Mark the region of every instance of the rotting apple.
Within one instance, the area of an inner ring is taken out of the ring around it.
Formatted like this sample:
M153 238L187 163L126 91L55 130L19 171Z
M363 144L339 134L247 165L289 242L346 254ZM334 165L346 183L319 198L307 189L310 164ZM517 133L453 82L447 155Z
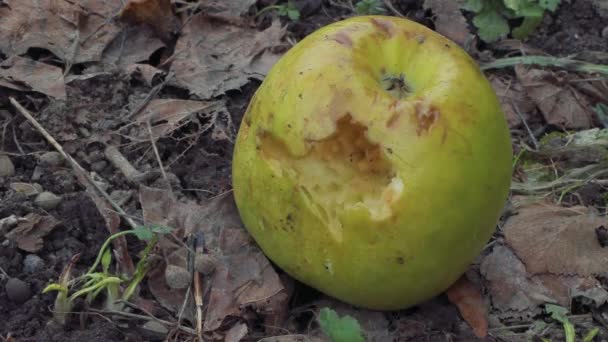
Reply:
M252 98L239 129L233 157L233 188L235 201L244 225L267 256L295 279L345 302L365 308L389 310L406 308L420 303L441 293L463 274L491 237L509 192L512 152L509 131L497 97L488 81L473 59L456 44L430 29L407 19L384 16L357 16L322 27L293 46L272 68Z

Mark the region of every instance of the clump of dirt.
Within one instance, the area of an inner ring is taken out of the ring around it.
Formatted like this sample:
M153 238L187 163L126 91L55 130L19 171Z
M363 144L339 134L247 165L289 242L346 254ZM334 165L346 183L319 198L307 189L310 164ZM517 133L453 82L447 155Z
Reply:
M602 32L608 25L608 18L604 17L598 13L591 0L573 0L571 1L562 1L558 10L553 14L547 14L542 25L531 36L527 43L551 54L564 56L586 50L603 51L608 51L608 41L607 37L602 37Z

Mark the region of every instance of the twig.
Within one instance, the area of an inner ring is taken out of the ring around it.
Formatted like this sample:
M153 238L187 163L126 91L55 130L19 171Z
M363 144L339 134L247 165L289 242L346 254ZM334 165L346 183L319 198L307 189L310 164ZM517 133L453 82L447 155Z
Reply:
M17 148L21 154L22 155L26 154L25 153L20 144L17 138L17 136L15 130L15 125L12 125L13 140Z
M384 4L395 14L400 17L405 17L405 15L400 12L400 11L395 8L391 1L392 0L383 0Z
M131 119L142 111L148 104L173 77L175 73L170 72L161 83L154 87L146 97L137 106L134 110L125 117L126 121Z
M517 65L532 65L560 67L568 70L593 73L593 72L608 75L608 65L600 65L572 59L546 56L521 56L519 57L511 57L499 59L492 62L481 65L481 69L484 70L509 67Z
M132 228L136 228L138 226L126 213L120 206L115 203L108 193L97 184L83 167L67 153L63 149L62 147L30 113L16 101L13 97L9 97L11 104L24 116L25 116L53 147L68 161L77 173L82 175L111 205L126 221Z
M158 318L151 315L150 316L144 315L135 314L127 312L121 311L116 311L100 310L92 308L89 311L99 314L114 315L126 317L131 318L140 319L148 321L155 321L169 327L173 327L177 328L182 331L192 335L196 335L196 330L182 326L176 326L175 323Z
M104 152L105 157L119 170L129 181L133 182L137 182L141 177L142 173L137 170L124 156L115 146L107 146Z
M164 180L165 180L166 184L169 188L170 191L171 189L171 185L166 173L159 153L156 145L149 118L146 122L149 135L153 150L156 158L159 165L160 171Z
M511 104L516 113L519 117L524 125L529 135L536 151L539 149L539 145L537 140L530 128L528 124L516 103L511 98L510 100Z

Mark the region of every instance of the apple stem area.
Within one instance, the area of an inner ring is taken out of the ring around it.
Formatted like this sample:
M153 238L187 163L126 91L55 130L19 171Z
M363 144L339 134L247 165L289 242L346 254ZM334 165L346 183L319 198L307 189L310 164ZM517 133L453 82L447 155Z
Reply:
M398 75L387 75L381 79L381 86L394 97L400 100L405 98L409 96L412 92L412 87L408 82L404 74L402 73Z

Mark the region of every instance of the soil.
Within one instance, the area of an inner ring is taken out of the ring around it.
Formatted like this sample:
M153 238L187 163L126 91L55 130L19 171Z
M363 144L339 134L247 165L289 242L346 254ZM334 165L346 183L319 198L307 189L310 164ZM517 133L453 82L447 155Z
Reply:
M0 240L0 268L10 277L18 278L30 285L31 297L23 303L11 302L5 290L7 276L0 276L0 338L9 334L20 341L142 341L151 339L136 330L119 326L106 317L95 315L82 316L80 321L61 328L51 320L54 293L44 294L40 293L50 281L56 280L71 257L79 253L80 258L75 271L80 272L93 262L101 245L108 235L105 223L95 205L67 165L43 166L39 160L40 155L53 150L23 117L12 112L13 119L0 138L16 169L14 177L0 177L0 219L13 215L20 217L32 212L59 218L61 222L44 240L43 248L34 253L44 261L43 267L35 273L26 273L23 263L28 253L18 248L14 242ZM128 213L139 214L141 210L137 202L137 187L104 160L102 140L120 143L123 154L141 171L153 170L157 164L153 153L147 149L148 145L133 143L121 138L117 134L97 136L97 132L115 131L122 123L116 119L133 110L152 89L140 81L130 79L117 70L107 74L70 84L68 88L69 100L62 104L34 94L28 94L29 100L39 106L28 109L39 113L38 119L45 128L62 143L67 152L75 156L84 168L95 171L111 191L123 190L132 194L123 207ZM169 162L169 172L177 178L175 190L184 196L196 199L209 198L231 189L230 172L233 145L227 142L218 143L208 134L203 134L194 144L174 139L160 139L157 146L162 159ZM546 19L541 28L529 39L528 44L552 54L563 56L583 50L608 51L608 40L600 34L607 24L606 19L598 16L588 1L574 0L565 3L555 14ZM423 305L400 313L387 313L391 331L398 331L409 341L470 341L475 339L471 330L443 295ZM324 5L296 23L285 20L291 37L298 41L317 28L341 18L348 13L347 9ZM15 182L38 183L44 189L62 197L60 204L55 209L45 210L34 204L34 196L25 196L11 189L10 184ZM259 81L253 80L241 89L227 93L228 107L233 123L238 126L251 97L259 85ZM395 1L397 10L432 28L432 14L422 8L422 1ZM293 307L301 307L316 299L320 294L298 283ZM595 186L584 187L584 198L599 206L605 199ZM189 98L185 91L166 86L157 97ZM295 315L305 328L312 317L304 312ZM129 249L135 254L142 247L129 238ZM163 179L158 176L143 181L147 185L157 184ZM38 58L50 57L47 52L29 51ZM197 127L186 126L180 129L182 134L193 132ZM84 309L81 302L73 310ZM0 99L6 99L8 94L0 94ZM10 93L23 99L23 95Z

